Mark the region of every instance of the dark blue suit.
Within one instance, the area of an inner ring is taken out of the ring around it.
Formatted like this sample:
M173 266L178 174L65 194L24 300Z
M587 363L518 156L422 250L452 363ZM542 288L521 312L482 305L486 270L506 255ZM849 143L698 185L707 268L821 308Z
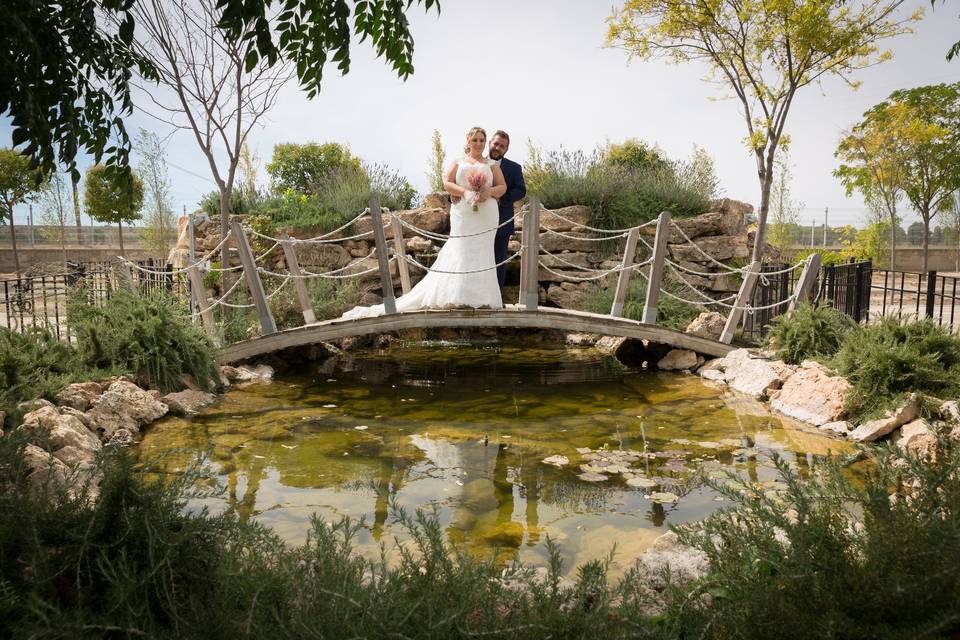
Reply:
M499 228L496 234L494 245L496 263L502 263L508 256L508 243L515 230L513 219L514 215L514 203L527 195L521 165L504 157L500 160L500 167L503 174L507 190L499 200L499 223L510 222ZM498 280L500 287L504 286L506 265L500 265L497 269Z

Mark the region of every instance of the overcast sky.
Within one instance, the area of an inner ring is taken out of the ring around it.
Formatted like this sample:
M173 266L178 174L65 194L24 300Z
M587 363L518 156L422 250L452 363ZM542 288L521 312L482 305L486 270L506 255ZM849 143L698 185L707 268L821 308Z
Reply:
M489 0L483 3L443 0L441 15L414 7L410 14L415 41L414 76L402 83L365 45L354 47L351 72L342 78L330 69L320 96L309 102L293 82L283 90L277 105L248 141L261 158L261 178L276 142L335 141L345 143L362 159L395 167L422 192L427 188L426 172L432 131L440 130L449 157L461 154L463 137L470 126L507 130L514 141L508 155L521 163L526 159L528 138L541 148L593 149L599 144L634 137L659 145L670 157L685 158L699 144L714 158L724 195L758 204L759 190L755 164L743 145L745 126L736 101L715 99L723 93L717 86L703 81L706 69L693 63L677 66L636 60L629 64L624 51L602 47L611 2L592 0ZM801 222L822 221L824 207L830 207L830 224L863 223L863 202L858 198L847 198L832 172L836 165L833 152L842 130L859 120L860 115L895 89L960 80L960 59L948 64L944 53L960 35L956 3L932 11L927 0L918 0L907 8L926 7L926 16L913 33L888 41L895 58L858 74L864 85L856 92L837 80L801 89L788 118L796 198L807 206ZM190 134L182 132L171 137L167 146L176 211L193 209L202 195L214 188L207 165ZM138 111L126 120L132 136L140 126L166 137L170 129ZM10 145L9 119L0 117L0 145ZM26 207L18 211L17 220L25 219Z

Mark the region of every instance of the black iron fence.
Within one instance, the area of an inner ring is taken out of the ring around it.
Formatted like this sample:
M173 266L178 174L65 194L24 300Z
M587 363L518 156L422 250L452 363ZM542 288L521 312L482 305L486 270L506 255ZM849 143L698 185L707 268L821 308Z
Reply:
M858 323L867 319L870 307L870 285L873 268L871 260L832 265L824 265L820 273L817 299L819 303L828 304L852 317Z
M59 339L70 340L70 329L66 321L68 301L71 295L81 292L90 304L100 306L111 297L120 286L126 286L120 278L127 277L111 263L68 263L62 273L29 275L16 279L0 280L0 326L20 331L33 327L49 329ZM171 265L156 265L152 259L136 264L147 271L141 271L131 266L129 273L135 290L147 295L160 292L169 293L189 299L189 285L185 278L174 275Z
M754 309L744 314L743 319L743 336L749 342L761 342L765 337L770 325L774 318L786 312L797 281L799 277L799 270L787 271L791 265L780 263L762 264L761 276L756 285L749 305Z
M883 315L894 315L898 317L912 319L929 318L954 331L960 331L960 277L938 274L935 270L926 273L873 269L870 287L870 295L872 300L871 319Z

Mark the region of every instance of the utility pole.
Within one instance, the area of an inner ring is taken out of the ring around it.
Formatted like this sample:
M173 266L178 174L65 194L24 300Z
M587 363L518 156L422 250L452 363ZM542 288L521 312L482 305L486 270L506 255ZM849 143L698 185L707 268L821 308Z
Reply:
M825 207L824 221L823 240L823 244L825 248L827 245L827 241L828 219L828 214L829 208Z
M810 246L812 249L815 245L815 219L811 221L811 227Z
M30 245L33 246L35 245L35 239L34 220L33 216L32 203L28 207L28 219L29 229Z

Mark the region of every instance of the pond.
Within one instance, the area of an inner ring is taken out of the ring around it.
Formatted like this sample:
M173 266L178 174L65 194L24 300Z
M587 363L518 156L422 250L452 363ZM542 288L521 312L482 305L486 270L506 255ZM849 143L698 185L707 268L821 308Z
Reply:
M222 488L222 494L191 505L257 519L293 544L304 542L312 513L329 520L345 516L365 520L357 550L374 559L382 542L391 556L407 534L397 517L397 508L434 510L449 540L485 557L544 564L547 536L559 544L567 572L589 560L602 558L617 544L612 573L620 573L669 525L698 520L725 504L722 495L694 480L697 469L721 479L728 470L756 483L763 492L780 488L771 457L778 453L803 475L817 456L844 450L847 446L768 413L760 403L724 392L692 375L631 369L591 348L524 348L516 346L421 343L342 354L275 378L275 382L231 390L215 405L194 418L167 418L149 427L138 452L144 461L162 460L168 470L181 470L197 460Z

